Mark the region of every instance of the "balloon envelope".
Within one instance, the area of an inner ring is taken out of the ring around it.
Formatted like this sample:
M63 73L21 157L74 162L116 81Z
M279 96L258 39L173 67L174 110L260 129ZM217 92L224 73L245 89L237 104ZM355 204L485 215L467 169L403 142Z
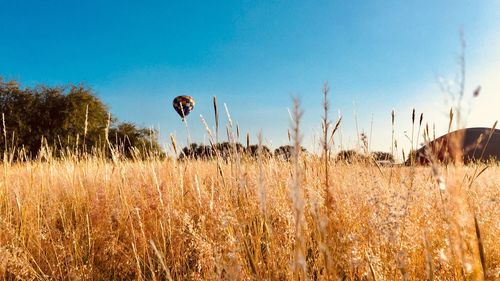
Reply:
M181 95L174 98L173 102L173 106L175 110L180 116L182 118L186 117L193 109L195 105L195 103L194 99L190 96L185 95Z
M431 164L431 160L437 160L441 162L454 162L454 155L458 155L465 164L480 161L484 162L492 160L496 161L500 161L500 129L493 130L490 128L468 128L462 129L449 133L429 142L425 145L416 151L416 159L419 164ZM409 158L405 163L409 165L412 164ZM435 159L430 158L435 156Z

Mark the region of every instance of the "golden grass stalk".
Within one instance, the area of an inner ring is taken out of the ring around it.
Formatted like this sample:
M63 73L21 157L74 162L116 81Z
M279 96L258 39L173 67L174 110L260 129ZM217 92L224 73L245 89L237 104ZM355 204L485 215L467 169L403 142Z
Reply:
M324 163L325 175L324 186L324 190L326 198L326 203L328 207L331 203L329 187L329 172L330 146L330 142L328 138L329 134L330 121L328 119L329 104L328 99L329 87L327 83L325 83L323 89L323 106L324 114L322 118L323 136L322 145L323 151L323 155L322 155Z
M456 179L474 168L465 166L450 166L446 169L437 162L438 172L430 179L431 167L417 167L410 201L406 199L408 179L411 172L407 167L376 167L368 163L346 164L339 163L329 171L334 202L332 216L326 216L323 159L301 155L290 162L261 156L256 161L246 160L239 176L230 163L189 159L182 161L153 159L137 161L113 161L91 156L79 160L69 157L65 160L48 159L8 165L0 186L0 279L74 279L113 280L132 279L181 280L188 279L217 280L232 277L239 279L292 279L296 277L322 280L375 278L379 280L392 280L399 273L396 253L403 251L402 265L409 279L424 280L432 276L436 280L480 277L482 267L491 279L496 278L495 269L500 262L500 252L496 246L499 236L496 230L499 217L496 207L499 166L494 165L484 171L473 183L482 189L477 193L458 188ZM248 194L236 200L233 188L243 184ZM389 184L379 170L392 169L394 180ZM300 144L300 132L292 126L294 145ZM216 166L230 176L217 176ZM469 206L475 206L477 226ZM403 206L407 211L403 233ZM421 236L425 228L427 243Z
M292 180L290 188L290 196L292 204L292 208L294 213L294 235L295 241L294 246L293 271L296 279L305 280L307 275L307 269L305 247L305 236L304 238L305 224L304 212L305 204L301 185L302 179L302 174L300 165L301 151L302 153L301 144L301 140L300 123L302 115L303 114L300 109L300 101L296 98L294 99L293 118L292 128L293 150L293 161Z

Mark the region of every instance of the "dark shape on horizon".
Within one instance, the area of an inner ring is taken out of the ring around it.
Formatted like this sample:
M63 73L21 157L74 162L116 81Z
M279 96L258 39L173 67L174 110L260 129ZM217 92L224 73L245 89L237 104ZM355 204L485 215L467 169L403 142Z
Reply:
M249 146L245 148L245 152L251 157L258 158L260 153L260 155L265 158L269 158L272 154L270 149L267 147L263 145L259 146L260 145L249 145Z
M392 154L388 152L379 151L375 151L367 154L351 149L349 150L340 150L335 157L335 161L338 162L349 164L359 163L364 164L372 164L376 163L377 165L386 166L394 165L395 162Z
M245 147L240 143L223 142L213 145L208 145L192 143L188 146L183 148L178 158L180 160L194 159L201 160L211 160L219 157L227 162L230 158L234 158L238 155L248 159L254 159L260 157L267 159L273 156L273 154L267 146L251 145ZM282 146L275 150L274 156L284 160L290 160L293 154L293 146ZM305 148L301 148L303 153L307 152Z
M392 154L388 152L379 151L375 151L375 152L370 153L371 158L375 161L376 164L383 166L390 166L395 164L394 158Z
M492 132L491 128L466 128L449 133L431 141L416 151L414 155L417 164L429 164L434 156L438 162L447 163L462 161L466 164L477 161L500 161L500 130L497 129ZM407 166L412 162L408 159L406 162Z
M295 147L290 145L285 145L277 148L274 152L274 156L282 160L288 161L292 160L292 159L294 155ZM300 147L302 153L307 153L307 151L304 147Z
M188 146L183 148L181 153L178 159L183 160L187 159L208 160L215 159L217 156L224 160L228 160L237 153L241 154L241 153L245 152L243 146L239 143L222 142L214 145L215 146L193 143Z
M195 105L195 103L194 99L190 96L185 95L181 95L174 98L173 102L173 106L175 110L183 120L188 115L193 109Z
M345 162L349 164L351 164L356 161L366 160L364 159L364 155L363 155L354 150L341 150L336 156L336 161Z

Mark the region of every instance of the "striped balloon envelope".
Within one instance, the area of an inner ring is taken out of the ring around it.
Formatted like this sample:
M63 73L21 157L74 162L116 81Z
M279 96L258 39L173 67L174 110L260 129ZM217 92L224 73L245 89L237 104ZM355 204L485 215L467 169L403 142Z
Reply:
M175 110L179 115L181 118L185 118L193 109L195 105L195 103L194 99L190 96L185 95L181 95L174 98L173 102L173 106Z

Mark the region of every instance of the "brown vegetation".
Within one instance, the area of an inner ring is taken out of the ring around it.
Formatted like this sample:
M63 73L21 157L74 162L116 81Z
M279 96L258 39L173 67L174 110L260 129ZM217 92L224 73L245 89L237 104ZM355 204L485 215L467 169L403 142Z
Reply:
M199 150L205 157L163 158L156 154L128 159L122 155L127 152L109 141L109 131L104 132L111 158L102 153L77 155L69 153L56 158L48 145L41 148L37 158L21 162L12 161L14 150L5 146L2 178L0 182L0 279L45 280L382 280L477 280L500 278L500 232L498 228L500 195L500 167L494 163L443 165L430 153L431 167L380 166L375 158L390 158L387 154L374 154L361 161L333 161L331 149L334 134L340 123L333 127L328 120L328 86L324 88L323 155L306 154L301 145L299 101L295 101L293 120L288 136L292 145L275 152L282 157L270 157L271 152L262 148L262 135L258 146L251 148L247 134L247 148L236 144L229 112L228 143L219 143L216 128L215 137L204 119L210 143L210 147L190 146L183 153L187 156ZM180 156L175 139L171 137L173 150ZM347 151L344 156L355 157ZM4 144L7 139L4 126Z
M330 167L332 203L326 207L322 178L325 173L319 160L304 158L297 163L266 157L261 162L244 158L238 167L234 161L219 164L214 161L189 161L157 160L115 163L96 158L85 161L35 161L22 164L5 164L0 189L0 273L1 279L137 279L187 279L230 280L253 279L287 280L294 278L295 266L303 264L305 279L346 278L350 280L426 279L430 276L442 280L481 277L482 273L474 217L477 218L485 260L490 276L498 276L500 261L498 221L500 166L488 168L469 189L463 182L474 167L449 168L436 178L431 168L394 167L378 169L372 166L338 164ZM291 201L291 175L296 173L294 165L299 165L302 174L297 183L302 195ZM304 241L299 255L293 254L297 237ZM302 227L298 235L295 229L299 220ZM303 212L297 217L296 206L301 206ZM216 174L220 164L223 173Z
M429 164L432 160L426 155L434 156L442 163L455 162L454 155L458 155L460 162L468 163L476 161L500 161L500 130L496 130L493 126L493 129L489 128L469 128L455 131L431 141L415 152L416 161L421 164Z

